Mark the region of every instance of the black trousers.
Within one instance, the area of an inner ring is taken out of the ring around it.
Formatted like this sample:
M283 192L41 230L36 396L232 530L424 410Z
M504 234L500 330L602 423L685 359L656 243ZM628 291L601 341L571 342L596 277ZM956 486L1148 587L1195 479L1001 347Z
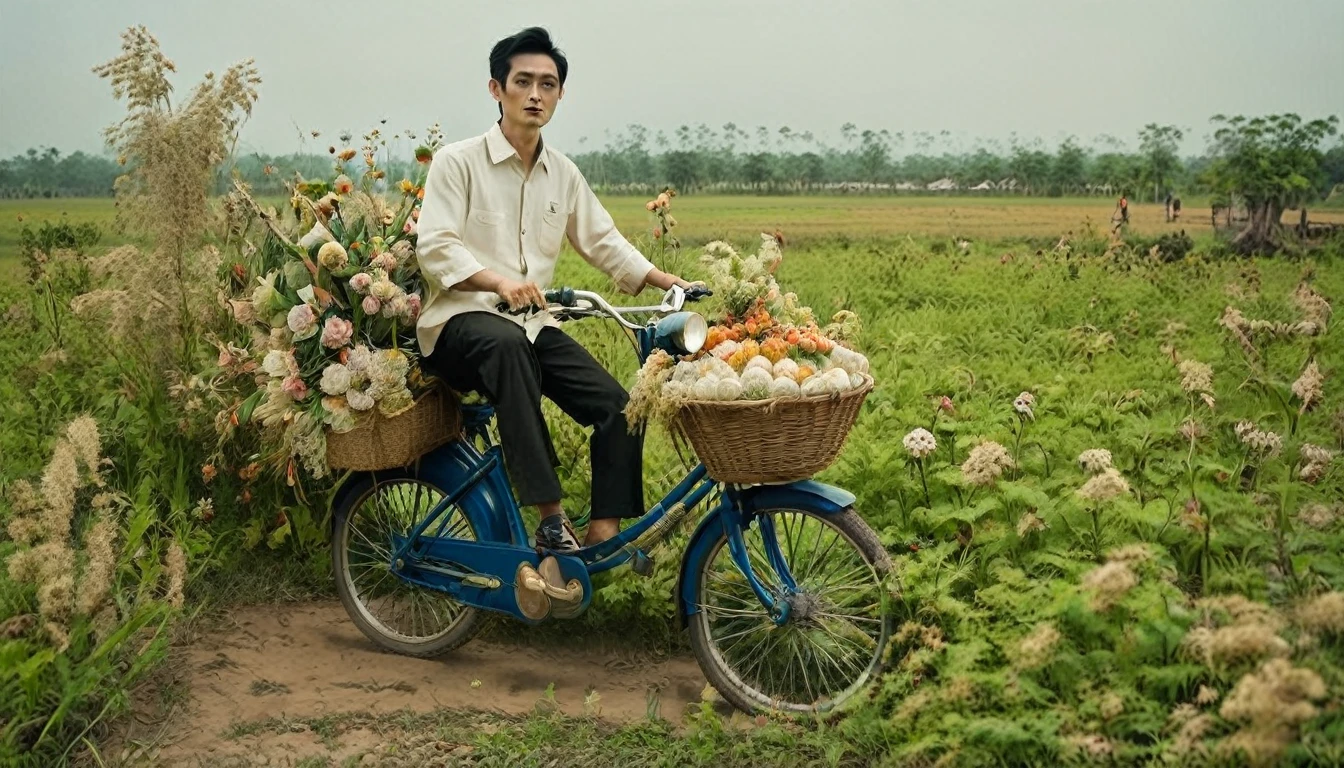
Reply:
M489 398L494 405L506 467L523 507L561 500L562 491L554 468L559 464L541 408L541 396L546 396L578 423L593 430L590 440L592 475L591 518L600 519L636 517L643 514L642 434L630 434L623 411L629 394L582 346L557 328L543 327L534 343L529 341L523 328L503 317L481 312L470 312L453 317L442 330L434 350L424 361L427 369L458 391L477 391Z

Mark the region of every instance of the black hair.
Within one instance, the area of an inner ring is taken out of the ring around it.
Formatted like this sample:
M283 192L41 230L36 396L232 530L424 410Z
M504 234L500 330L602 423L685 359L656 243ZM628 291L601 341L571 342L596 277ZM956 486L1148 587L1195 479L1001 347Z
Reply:
M505 88L511 69L511 61L514 56L522 54L542 54L550 56L555 63L560 83L562 87L567 79L568 63L566 57L554 44L547 30L540 27L530 27L500 41L492 48L489 59L491 77Z

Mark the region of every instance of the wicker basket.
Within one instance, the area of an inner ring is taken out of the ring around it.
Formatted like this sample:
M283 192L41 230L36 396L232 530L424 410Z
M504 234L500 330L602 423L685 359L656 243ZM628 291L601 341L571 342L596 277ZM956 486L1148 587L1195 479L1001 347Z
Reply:
M791 482L808 478L829 466L837 457L857 417L860 406L873 386L873 379L865 374L863 385L840 394L758 401L690 401L677 412L673 426L691 443L711 477L720 482L735 484L763 484Z
M452 440L461 433L462 422L455 395L445 387L435 386L423 393L409 409L393 417L388 417L375 410L358 414L355 429L342 433L327 432L327 464L334 469L364 471L381 470L407 466L429 451Z

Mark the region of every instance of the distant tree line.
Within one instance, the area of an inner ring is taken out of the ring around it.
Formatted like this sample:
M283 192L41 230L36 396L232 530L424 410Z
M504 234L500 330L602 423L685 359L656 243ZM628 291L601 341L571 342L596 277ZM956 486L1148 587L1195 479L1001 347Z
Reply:
M964 193L1042 196L1127 194L1136 199L1159 200L1167 194L1219 194L1229 191L1225 174L1215 172L1228 147L1227 121L1245 119L1217 116L1211 121L1215 132L1203 154L1181 157L1179 147L1187 131L1177 126L1150 124L1138 132L1136 149L1109 135L1085 144L1073 136L1052 147L1039 140L980 143L969 149L952 149L948 134L902 133L843 124L838 145L830 143L807 131L759 126L749 130L730 122L716 129L704 124L681 126L670 134L635 125L607 135L602 147L592 147L586 138L568 152L597 191L609 194L651 194L669 183L683 193L776 194L829 192L851 194L907 194ZM37 148L0 162L0 197L107 196L122 168L112 158L78 152L62 156L55 148ZM284 182L297 174L313 178L331 173L331 159L327 153L260 154L240 154L217 181L221 191L235 172L260 194L284 194ZM1312 161L1296 197L1308 201L1344 183L1344 142L1329 143L1336 134L1333 130L1312 132L1310 146L1300 146ZM384 162L389 183L414 175L412 157ZM1278 115L1256 120L1299 120L1295 115Z

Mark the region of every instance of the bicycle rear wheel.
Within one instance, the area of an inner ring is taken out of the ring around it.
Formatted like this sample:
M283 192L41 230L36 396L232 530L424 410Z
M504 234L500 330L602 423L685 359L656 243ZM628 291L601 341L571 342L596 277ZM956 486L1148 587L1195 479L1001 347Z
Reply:
M381 475L376 483L370 478L346 496L347 501L333 510L332 560L338 595L351 619L366 637L385 650L417 657L431 657L453 650L470 640L479 630L480 612L440 592L411 584L390 571L394 537L406 537L444 497L444 492L433 484L407 475L392 477ZM476 532L460 507L453 507L426 533L476 541Z
M730 555L727 537L721 534L704 559L692 568L697 607L689 626L693 650L710 683L733 705L750 713L771 710L802 714L830 712L846 704L878 676L892 632L893 616L883 579L891 567L890 559L873 532L851 508L837 515L784 509L761 512L769 523L753 525L742 532L752 571L769 593L791 604L789 619L777 625ZM772 554L784 561L797 589L787 588L770 563ZM769 544L762 530L774 534Z

